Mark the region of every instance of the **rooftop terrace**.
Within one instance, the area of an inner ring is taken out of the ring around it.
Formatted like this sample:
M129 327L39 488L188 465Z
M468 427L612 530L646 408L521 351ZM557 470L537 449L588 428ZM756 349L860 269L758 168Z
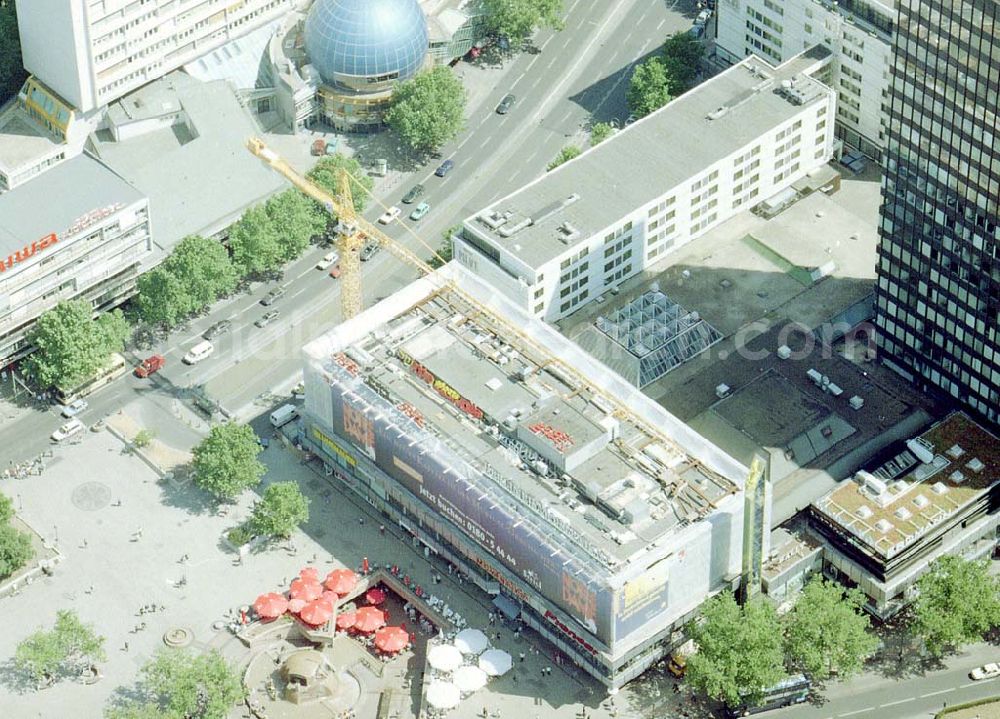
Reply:
M888 559L932 528L980 497L1000 480L1000 440L963 413L955 413L933 426L919 437L906 443L906 448L872 472L860 472L814 503L815 508L877 554Z

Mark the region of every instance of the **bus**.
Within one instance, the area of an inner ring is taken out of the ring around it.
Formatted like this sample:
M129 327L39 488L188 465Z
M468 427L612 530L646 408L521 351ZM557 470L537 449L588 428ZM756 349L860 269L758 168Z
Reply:
M736 706L725 705L724 712L727 719L733 719L763 712L804 702L808 697L812 682L803 674L794 674L763 691L761 699L756 703L742 702Z
M56 400L61 404L65 405L94 392L108 384L129 371L129 367L124 357L117 353L113 353L107 365L94 376L74 387L70 388L56 387L54 393Z

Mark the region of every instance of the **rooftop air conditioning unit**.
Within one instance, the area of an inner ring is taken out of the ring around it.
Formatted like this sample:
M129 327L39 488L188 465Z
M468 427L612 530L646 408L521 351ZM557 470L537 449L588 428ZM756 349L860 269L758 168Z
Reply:
M956 470L950 474L949 479L956 484L960 484L965 481L966 477L961 471Z
M922 494L915 496L913 501L916 506L921 509L925 507L929 504L929 500Z
M881 534L885 534L892 529L892 524L888 521L884 519L881 519L876 522L875 527Z
M873 512L869 506L862 505L857 508L856 513L859 518L863 519L867 519L871 517Z
M955 444L946 451L947 456L953 459L957 459L964 455L964 450L959 444Z
M926 444L919 439L915 438L907 441L906 446L917 458L917 459L926 464L932 464L934 457L934 453Z
M861 409L864 405L864 399L856 394L849 399L849 405L853 410L857 411Z
M932 487L933 491L937 494L941 495L945 494L949 491L947 486L942 483L943 482L937 481Z
M791 348L786 345L781 345L777 350L777 355L780 359L785 360L789 359L792 353Z
M908 519L911 515L907 509L903 507L899 507L894 511L894 515L900 520L904 520Z
M715 390L716 395L719 399L723 399L731 395L732 391L730 387L727 384L723 383L717 386Z
M823 379L823 375L817 370L811 367L806 373L807 375L815 384L820 385Z
M982 472L985 466L983 462L977 458L972 458L965 466L973 472L978 474L978 473Z

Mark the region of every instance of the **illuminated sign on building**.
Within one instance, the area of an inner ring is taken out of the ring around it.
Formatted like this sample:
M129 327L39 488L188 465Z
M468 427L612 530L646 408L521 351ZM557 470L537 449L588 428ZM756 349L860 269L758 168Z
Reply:
M547 620L557 627L566 635L589 652L595 655L598 653L597 649L583 638L577 634L557 617L552 611L546 610L544 615Z
M59 242L60 236L55 233L51 233L34 242L0 260L0 273L10 270L16 265L29 259L37 253L44 251ZM76 234L109 216L124 206L120 203L96 209L76 219L72 225L61 234L63 238L69 237Z

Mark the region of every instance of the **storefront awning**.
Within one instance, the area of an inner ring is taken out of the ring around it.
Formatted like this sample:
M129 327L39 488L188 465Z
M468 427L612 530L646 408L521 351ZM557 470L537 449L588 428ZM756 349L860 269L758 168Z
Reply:
M504 595L500 594L493 599L493 605L509 619L515 619L520 615L521 611L520 605L515 602Z

